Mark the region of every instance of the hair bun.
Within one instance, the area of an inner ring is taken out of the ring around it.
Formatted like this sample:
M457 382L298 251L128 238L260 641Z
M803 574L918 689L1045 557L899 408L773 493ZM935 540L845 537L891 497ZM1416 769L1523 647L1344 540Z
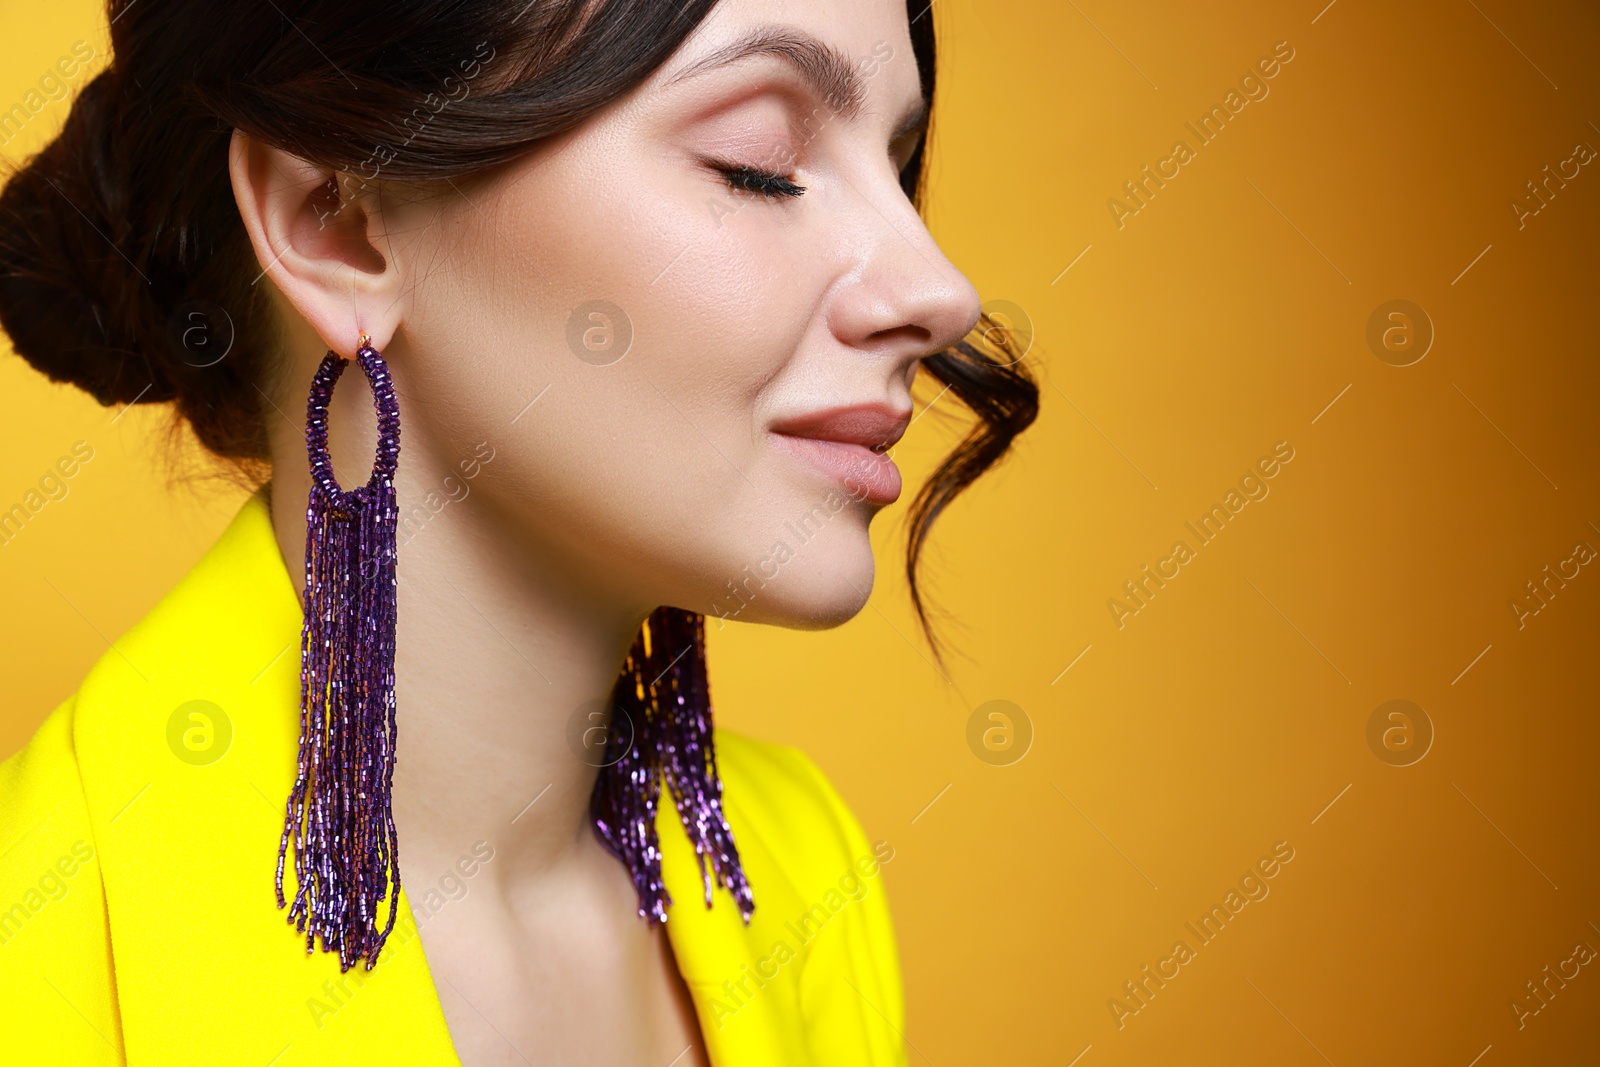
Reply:
M52 380L78 385L104 405L133 401L154 402L173 398L171 382L139 352L138 340L156 309L150 304L149 281L137 263L143 258L136 241L129 240L127 169L120 165L116 144L124 101L114 70L106 69L80 91L58 136L13 175L0 194L0 322L17 353Z

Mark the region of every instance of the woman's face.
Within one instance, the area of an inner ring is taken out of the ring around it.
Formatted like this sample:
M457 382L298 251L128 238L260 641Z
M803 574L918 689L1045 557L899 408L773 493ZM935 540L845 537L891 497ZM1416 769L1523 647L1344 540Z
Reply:
M407 275L399 330L391 345L398 389L407 399L404 452L425 448L442 467L492 448L471 489L535 551L570 575L629 604L668 605L715 616L809 628L837 625L864 607L874 578L867 525L898 492L898 473L867 448L818 438L891 441L913 414L909 388L922 358L963 338L979 316L977 292L940 251L898 183L919 134L896 138L896 127L922 104L904 5L895 0L824 0L792 5L763 0L722 0L671 60L634 91L557 140L443 200L384 208L395 264ZM817 87L774 50L718 65L717 54L764 27L809 67L857 81L859 114L851 114L839 85ZM732 188L718 165L775 173L805 190L793 197ZM837 54L842 70L819 64L810 36ZM843 408L863 409L828 422L816 417Z

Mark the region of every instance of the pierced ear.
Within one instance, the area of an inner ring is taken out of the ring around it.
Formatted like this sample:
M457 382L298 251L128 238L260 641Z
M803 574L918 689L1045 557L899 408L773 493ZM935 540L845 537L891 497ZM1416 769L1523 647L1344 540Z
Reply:
M353 358L359 333L366 332L381 351L388 343L398 325L401 288L398 266L385 240L380 200L360 180L265 144L236 129L230 145L229 169L236 202L263 272L277 286L331 350Z

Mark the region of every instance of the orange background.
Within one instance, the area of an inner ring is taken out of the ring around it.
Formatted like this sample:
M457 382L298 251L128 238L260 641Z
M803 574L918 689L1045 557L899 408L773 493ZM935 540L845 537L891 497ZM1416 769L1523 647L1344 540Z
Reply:
M930 223L952 260L1031 332L1043 414L1012 457L940 520L929 562L946 638L961 650L941 676L918 638L901 577L904 503L962 428L947 398L897 448L909 492L876 526L880 580L869 607L847 625L819 635L735 624L712 633L713 690L721 722L811 753L895 857L884 869L905 967L913 1064L1534 1064L1595 1062L1600 1045L1600 966L1585 966L1520 1025L1511 1002L1583 944L1600 950L1596 693L1600 568L1587 564L1522 622L1510 604L1584 544L1600 549L1593 316L1600 167L1585 166L1520 225L1510 202L1583 143L1600 150L1600 13L1582 3L1230 4L1224 13L1182 5L947 0L937 5L942 65ZM162 409L105 410L12 359L0 360L0 506L10 507L80 438L95 455L0 554L0 631L9 670L0 753L13 752L113 641L175 583L233 515L243 493L208 483L168 485ZM80 38L106 50L97 3L0 4L0 106L10 107ZM1419 305L1436 335L1420 361L1384 348L1368 346L1368 317L1391 299ZM1207 145L1187 130L1282 40L1294 55ZM1294 453L1207 545L1187 530L1280 441ZM1210 943L1187 930L1281 841L1294 853ZM1381 704L1410 700L1433 727L1431 748L1407 766L1404 726L1369 744L1368 723ZM1195 155L1119 224L1108 202L1182 138ZM1133 614L1107 605L1183 539L1194 555ZM1013 702L1013 745L969 743L968 719L988 700ZM1182 939L1194 955L1141 1002L1125 992ZM53 102L1 151L14 159L43 143L68 110Z

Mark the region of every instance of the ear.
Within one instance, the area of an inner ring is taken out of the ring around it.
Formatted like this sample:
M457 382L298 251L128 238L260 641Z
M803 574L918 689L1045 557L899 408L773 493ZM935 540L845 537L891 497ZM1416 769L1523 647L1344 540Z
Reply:
M358 178L275 149L235 129L230 143L229 170L235 199L264 275L268 275L330 350L353 359L361 331L369 335L375 348L385 349L399 325L402 288L399 267L385 237L380 199Z

